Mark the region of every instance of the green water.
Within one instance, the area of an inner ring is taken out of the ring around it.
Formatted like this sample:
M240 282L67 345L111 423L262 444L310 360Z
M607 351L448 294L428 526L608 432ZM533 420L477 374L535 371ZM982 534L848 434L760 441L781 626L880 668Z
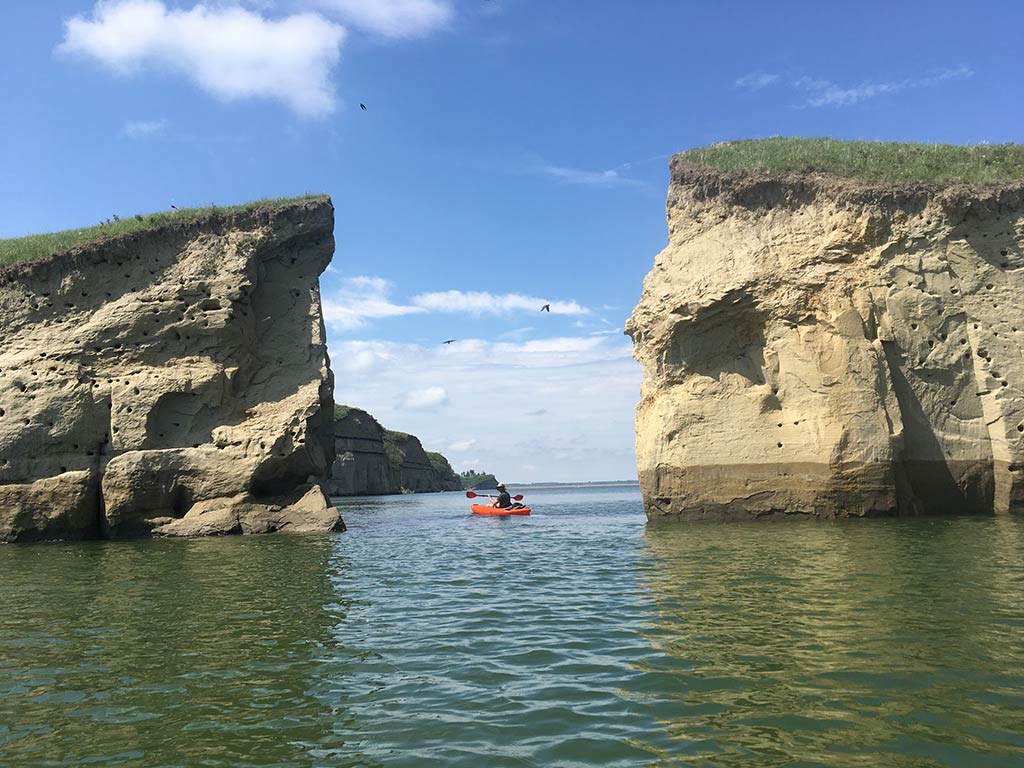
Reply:
M470 518L464 500L452 494L342 501L348 534L0 547L0 766L619 766L1024 766L1024 519L1003 517L825 524L646 526L637 493L617 491L532 492L533 518Z

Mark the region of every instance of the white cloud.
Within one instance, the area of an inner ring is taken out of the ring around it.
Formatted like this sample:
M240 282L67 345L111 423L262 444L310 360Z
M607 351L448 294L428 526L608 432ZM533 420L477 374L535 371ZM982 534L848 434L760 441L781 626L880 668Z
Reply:
M542 306L549 306L551 315L588 315L592 311L571 300L553 300L520 294L498 294L455 290L421 293L405 303L392 299L394 285L386 279L373 276L361 276L338 278L331 277L325 284L322 305L326 323L331 329L344 332L362 328L371 320L427 313L504 316L519 312L531 312L540 318ZM530 326L508 331L501 336L511 341L520 341L535 329ZM448 346L466 351L473 342L462 340ZM364 357L364 365L369 366L372 362Z
M766 87L779 81L781 75L761 72L751 72L741 77L734 81L734 87L752 90L757 90Z
M167 122L165 118L160 120L144 121L129 121L125 123L122 130L124 135L133 139L139 139L152 138L163 135L165 131Z
M342 279L340 288L323 297L322 303L325 319L328 325L338 330L349 330L361 327L369 320L420 313L426 311L423 307L397 304L392 302L389 297L393 287L390 282L380 277L357 276Z
M924 77L892 81L864 82L855 86L844 87L827 80L805 77L800 78L794 82L794 86L809 93L804 105L812 107L834 106L836 107L851 106L878 96L895 94L910 89L932 87L948 81L969 79L974 73L972 69L964 65L936 71Z
M407 410L432 410L447 403L449 399L447 391L443 387L437 386L432 386L421 389L414 390L405 394L401 401L401 407Z
M89 17L80 14L65 21L65 37L57 51L91 58L124 77L151 68L169 71L187 77L213 96L227 101L256 98L280 100L301 116L323 116L335 110L336 99L330 71L337 62L346 33L345 28L314 13L301 13L273 20L235 5L196 5L188 11L169 8L160 0L99 0Z
M622 166L618 168L601 171L593 171L583 170L562 166L547 164L540 169L542 173L552 176L564 183L602 188L617 186L642 186L642 182L621 175L620 170L628 166Z
M471 468L492 472L507 481L605 479L635 478L634 439L634 408L639 396L641 374L639 365L631 359L629 341L623 338L561 337L514 343L470 339L445 347L377 341L343 341L331 343L332 364L336 374L336 400L368 409L387 427L417 434L428 450L451 451L448 457L458 471ZM407 409L410 393L429 391L432 387L443 390L450 405L440 419L435 411ZM355 367L368 355L378 362L371 373L363 373Z
M447 25L454 16L452 5L448 0L311 0L313 5L353 25L386 37L397 38L411 38L425 35Z
M501 315L517 311L526 311L539 312L543 306L550 305L550 314L580 315L587 314L591 311L573 301L550 301L546 299L514 293L506 294L495 294L481 291L469 292L457 290L430 292L417 295L412 300L414 305L435 312Z

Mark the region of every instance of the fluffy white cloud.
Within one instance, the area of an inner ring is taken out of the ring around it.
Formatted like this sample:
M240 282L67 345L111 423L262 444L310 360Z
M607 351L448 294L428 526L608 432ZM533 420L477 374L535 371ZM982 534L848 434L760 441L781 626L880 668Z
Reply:
M417 434L428 450L451 451L448 457L458 471L472 468L494 472L507 481L606 479L635 478L633 418L641 380L639 365L631 359L628 339L589 336L542 339L520 344L469 339L444 347L377 341L331 341L332 365L336 374L336 401L366 408L387 427ZM444 390L447 406L441 419L435 411L407 409L409 394L434 389ZM369 373L362 367L369 357L375 361Z
M273 20L241 7L198 4L188 10L169 9L161 0L99 0L90 16L78 15L65 22L65 36L57 51L92 58L119 74L128 75L152 67L188 77L213 96L226 100L257 98L281 100L301 116L323 116L333 111L337 103L330 73L339 58L346 31L342 26L314 13L301 13Z
M313 5L353 25L387 37L402 38L422 36L448 24L454 15L452 5L448 0L311 0Z
M433 410L447 403L449 398L447 392L443 387L435 386L432 386L416 390L406 393L402 400L402 407L407 410Z
M367 276L357 276L342 279L340 288L323 297L322 303L325 319L328 325L339 330L350 330L364 326L368 320L413 314L426 311L423 307L394 304L389 297L393 287L391 283L383 278Z
M514 293L506 294L494 294L482 291L470 292L454 290L439 292L422 293L413 298L413 304L431 311L440 312L501 315L517 311L526 311L539 312L544 305L550 305L550 313L555 314L578 315L587 314L591 311L573 301L550 301L546 299Z

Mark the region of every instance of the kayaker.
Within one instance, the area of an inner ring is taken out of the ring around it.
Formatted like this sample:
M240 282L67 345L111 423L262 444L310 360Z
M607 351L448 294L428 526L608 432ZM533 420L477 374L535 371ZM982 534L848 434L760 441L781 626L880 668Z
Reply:
M512 500L503 483L499 483L495 486L499 492L497 500L492 499L492 506L497 508L508 509L519 509L525 506L517 502L513 503Z
M495 486L499 492L497 499L493 501L492 506L499 508L508 508L512 506L511 498L503 483L499 483Z

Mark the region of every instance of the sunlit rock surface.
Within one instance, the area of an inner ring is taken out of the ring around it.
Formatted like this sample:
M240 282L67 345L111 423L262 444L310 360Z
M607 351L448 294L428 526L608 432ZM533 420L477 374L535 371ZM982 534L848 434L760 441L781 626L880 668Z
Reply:
M638 472L650 519L745 519L796 516L834 517L958 512L1004 512L1020 506L1024 493L1024 187L879 186L817 174L729 174L690 165L682 155L674 157L667 205L669 244L656 259L628 325L645 376L636 418Z
M318 280L333 254L333 208L328 198L315 198L165 226L93 243L54 257L0 269L0 541L69 538L341 529L340 518L319 487L334 458L332 376L327 355Z

